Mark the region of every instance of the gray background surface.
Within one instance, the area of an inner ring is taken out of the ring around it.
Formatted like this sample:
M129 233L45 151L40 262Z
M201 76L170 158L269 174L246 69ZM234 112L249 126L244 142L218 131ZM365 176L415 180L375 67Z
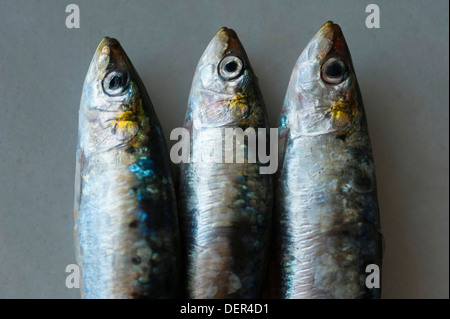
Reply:
M65 265L75 263L73 241L73 198L78 109L84 77L95 49L103 36L117 37L143 79L164 129L167 141L171 130L182 125L192 78L198 59L217 30L224 25L235 29L244 45L260 81L272 127L276 125L291 71L298 56L319 27L329 19L341 25L351 50L366 108L376 163L382 223L386 244L383 272L383 298L449 298L449 73L449 40L448 1L270 1L4 1L0 2L0 298L79 298L79 290L65 287ZM381 29L365 28L365 6L370 3L380 4ZM81 13L81 29L67 29L65 8L68 3L78 3Z

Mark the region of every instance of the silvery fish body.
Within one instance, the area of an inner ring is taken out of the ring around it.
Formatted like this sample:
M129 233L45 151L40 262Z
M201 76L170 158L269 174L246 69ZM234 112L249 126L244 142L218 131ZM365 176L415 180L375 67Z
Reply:
M271 224L272 194L272 186L271 175L260 174L260 161L252 163L245 159L245 163L210 163L203 159L201 154L210 154L216 145L223 143L223 136L213 134L214 129L240 128L244 131L249 128L268 128L268 122L262 97L254 74L246 54L234 31L223 27L211 41L198 64L191 90L185 124L190 133L191 162L179 164L180 190L180 219L182 226L183 239L186 244L187 280L187 288L188 296L194 298L254 298L261 297L266 270L268 247L268 238ZM235 155L238 150L250 153L247 141L242 143L235 142L231 148Z
M366 272L367 265L377 265L381 270L382 239L378 207L374 163L363 104L349 51L340 27L328 21L317 33L300 56L292 73L281 115L279 127L279 142L282 156L279 162L281 166L276 184L276 224L277 262L274 267L277 274L276 289L278 298L376 298L380 296L380 288L366 288L366 280L371 272Z
M83 298L175 298L178 289L180 253L179 248L179 236L174 188L172 181L169 160L161 128L148 95L140 78L117 40L105 37L98 47L90 66L84 83L79 113L79 134L78 139L75 196L75 227L74 234L77 262L81 269L82 281L81 293Z

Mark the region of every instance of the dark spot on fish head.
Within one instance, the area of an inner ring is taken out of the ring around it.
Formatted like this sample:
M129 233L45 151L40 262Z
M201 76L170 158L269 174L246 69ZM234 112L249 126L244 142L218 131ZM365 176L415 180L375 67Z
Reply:
M123 85L123 77L115 76L110 80L110 81L108 85L110 90L114 90Z
M131 259L131 260L133 264L137 265L141 263L141 258L138 256L136 256Z
M126 153L130 154L134 154L136 151L137 150L133 147L129 147L125 149Z
M106 75L102 82L104 92L109 96L116 96L123 95L126 91L129 85L129 76L127 72L119 70L114 70Z
M335 137L343 142L346 142L347 136L346 131L345 133L335 135L337 136Z
M335 77L339 76L343 74L343 69L341 65L337 63L332 63L334 64L329 65L325 68L324 73L328 75L327 76Z
M219 64L219 73L220 77L226 81L230 81L235 79L241 76L245 68L244 63L239 57L235 56L225 56L221 61Z
M351 184L353 189L358 192L363 193L369 192L373 189L374 183L372 176L364 169L355 169L352 174L352 182Z
M226 71L228 72L232 72L236 71L237 67L237 63L234 61L227 63L225 67Z
M134 221L130 222L129 227L132 228L137 228L138 226L138 221L136 220L132 220Z
M322 80L329 84L338 84L344 82L348 75L348 67L344 61L339 58L331 57L323 63L321 70L321 74Z

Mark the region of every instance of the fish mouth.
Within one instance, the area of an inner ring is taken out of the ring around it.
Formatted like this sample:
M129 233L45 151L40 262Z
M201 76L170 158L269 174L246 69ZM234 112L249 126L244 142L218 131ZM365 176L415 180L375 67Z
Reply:
M339 25L335 23L332 21L327 21L317 32L317 36L329 38L331 40L336 36L342 35L342 31Z
M347 46L341 27L337 24L331 21L328 21L318 30L315 36L313 41L328 41L331 45L327 48L332 50L343 57L348 56L348 50Z
M246 55L242 45L235 31L232 29L226 27L222 27L215 35L211 41L211 45L216 48L220 48L219 56L225 57L223 56L233 55L241 57L246 59Z
M321 64L325 62L327 57L334 57L339 58L348 64L352 70L351 56L344 36L340 26L332 21L328 21L320 27L301 55L302 60L309 60L320 61Z
M113 66L117 66L127 64L127 60L125 52L117 39L108 37L104 37L100 43L97 48L95 59L99 62L99 69ZM109 65L104 65L106 61Z
M112 38L105 36L100 43L97 48L97 52L101 53L102 52L105 50L122 49L120 44L118 40L114 38Z
M237 35L235 31L232 29L226 27L222 27L222 28L218 30L215 36L218 40L224 40L228 39L233 38L237 39Z

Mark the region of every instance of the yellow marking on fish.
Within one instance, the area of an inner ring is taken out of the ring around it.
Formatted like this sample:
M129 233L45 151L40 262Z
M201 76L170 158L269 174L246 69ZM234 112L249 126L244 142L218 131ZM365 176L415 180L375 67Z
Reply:
M146 117L142 105L142 100L140 99L133 104L129 105L127 110L119 114L115 120L115 124L118 130L124 129L126 130L131 129L135 129L139 126L143 128Z
M357 99L351 99L350 101L340 100L336 103L332 105L330 111L332 119L335 125L343 129L340 134L343 136L348 136L353 130L358 129L359 125L360 113L359 107Z
M357 103L355 102L347 102L343 100L339 100L337 103L332 105L331 110L331 115L335 122L340 126L348 125L352 124L353 121L357 113Z
M332 117L334 118L338 118L344 114L352 114L351 105L351 104L342 100L339 100L336 104L332 105Z
M230 104L230 108L233 113L237 116L239 117L243 117L247 115L249 107L249 102L250 98L248 94L242 93L240 93L231 99Z
M137 117L135 113L131 111L126 111L122 113L121 113L116 120L118 129L128 128L129 126L133 126L137 124Z

